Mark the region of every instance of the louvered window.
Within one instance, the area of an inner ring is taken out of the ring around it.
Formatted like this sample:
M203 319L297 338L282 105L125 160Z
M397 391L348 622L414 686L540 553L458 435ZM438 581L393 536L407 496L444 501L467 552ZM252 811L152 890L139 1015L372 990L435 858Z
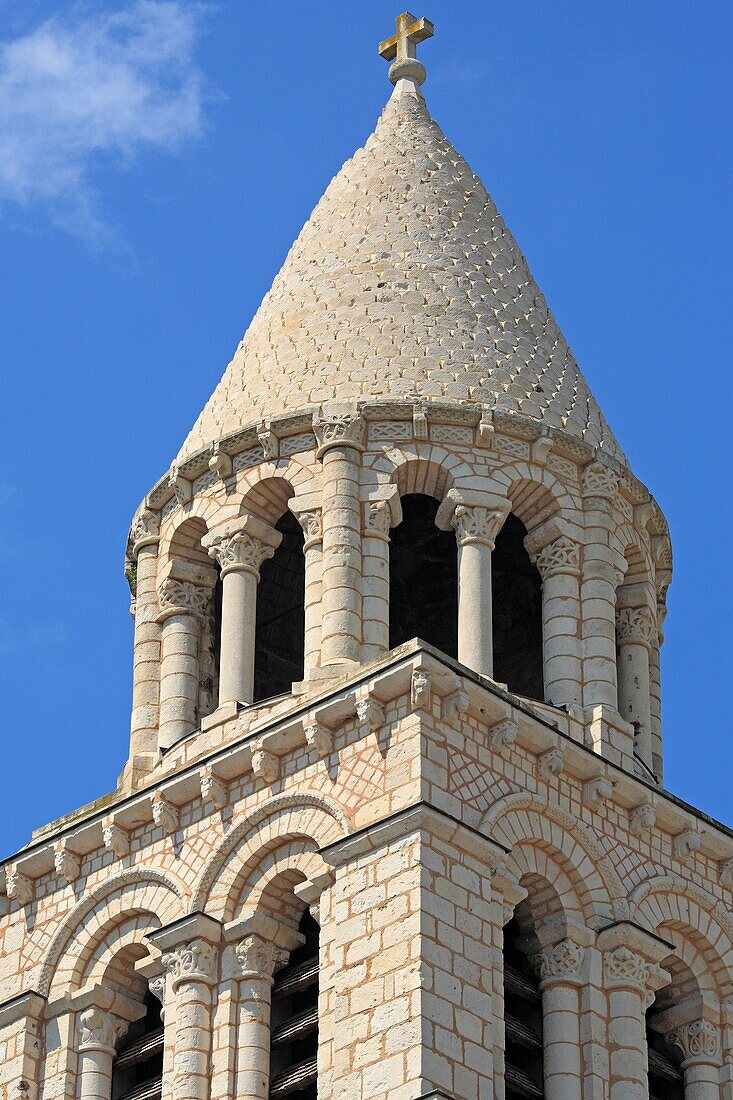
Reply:
M143 1019L132 1024L116 1055L113 1065L112 1100L160 1100L162 1089L163 1055L164 1036L160 1002L149 993L146 999L147 1013Z
M318 999L319 965L319 926L306 910L298 930L305 936L305 944L291 953L288 965L276 973L272 993L271 1038L271 1079L269 1097L273 1100L293 1096L298 1100L317 1100Z
M515 945L520 931L515 919L505 927L504 941L505 1075L506 1100L544 1100L543 1074L543 1049L541 992L525 956Z
M663 1035L648 1026L647 1027L649 1100L684 1100L684 1083L683 1074L676 1059L666 1047Z

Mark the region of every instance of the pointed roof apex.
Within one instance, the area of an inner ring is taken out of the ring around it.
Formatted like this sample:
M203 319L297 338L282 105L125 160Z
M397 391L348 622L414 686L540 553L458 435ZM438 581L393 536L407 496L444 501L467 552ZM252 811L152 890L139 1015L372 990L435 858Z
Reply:
M434 36L434 27L431 21L424 18L417 19L407 11L396 17L396 33L392 37L381 42L379 46L379 55L392 62L388 73L390 81L395 85L402 79L412 80L419 87L426 78L426 67L416 58L416 45Z

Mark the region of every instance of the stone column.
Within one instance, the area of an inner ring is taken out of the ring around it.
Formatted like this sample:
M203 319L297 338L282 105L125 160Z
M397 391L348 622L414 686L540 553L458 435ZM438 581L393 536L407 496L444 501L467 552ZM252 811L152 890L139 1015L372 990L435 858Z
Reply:
M390 613L389 570L389 531L392 524L392 512L389 500L369 500L364 507L363 546L363 621L364 643L362 650L362 658L365 663L378 658L389 651L389 617Z
M648 1100L648 1053L646 1037L646 1011L654 998L654 991L670 982L670 976L655 964L669 953L669 945L626 921L603 930L598 937L598 946L604 953L604 983L608 1000L610 1063L611 1079L609 1100Z
M254 695L254 671L256 628L257 588L260 577L259 568L265 560L272 557L282 538L281 534L258 517L247 515L209 534L202 539L211 557L215 558L221 568L222 590L222 602L219 685L219 705L229 702L253 703Z
M360 457L365 448L365 423L357 412L329 414L313 423L318 445L317 453L323 464L323 557L321 666L356 667L359 663L362 638L362 605L361 594L362 566L360 505L359 501Z
M198 644L200 624L210 595L209 587L169 577L162 582L158 595L159 609L157 621L162 624L160 688L160 724L158 742L160 749L167 749L192 732L198 724L199 665L198 658Z
M720 1100L721 1094L720 1070L722 1065L720 1034L719 1029L707 1020L699 1019L691 1023L678 1027L666 1035L666 1044L682 1057L681 1066L684 1076L685 1100Z
M563 940L530 957L529 961L539 978L542 995L543 1035L543 1051L545 1100L582 1100L582 1078L579 991L584 954L584 948L570 940Z
M506 511L478 505L457 504L452 521L458 545L458 658L461 663L487 677L493 677L493 637L491 557L497 535L506 517Z
M244 937L235 947L239 969L239 987L237 1037L237 1062L235 1095L238 1100L267 1100L269 1095L270 1073L270 1027L271 993L274 972L286 964L290 952L265 941L258 935L251 934Z
M134 645L130 761L134 768L135 757L155 758L158 746L157 741L159 698L161 630L157 617L158 608L156 587L159 532L159 515L145 507L135 519L132 529L132 573L130 580L133 593L134 623Z
M583 501L586 537L584 549L581 591L584 680L584 704L587 708L602 705L617 710L616 645L615 631L616 579L612 539L617 523L614 504L619 478L612 470L600 463L592 463L583 471Z
M174 1000L175 1020L175 1047L173 1057L173 1095L176 1100L209 1100L212 1071L211 1057L212 1045L212 1014L213 988L218 978L218 945L221 935L221 924L213 919L199 912L153 933L148 938L164 952L161 960L166 972L166 1000Z
M291 500L290 507L301 525L304 535L305 582L304 639L304 676L307 680L309 671L319 667L321 660L322 571L323 567L322 550L323 536L321 507L300 509Z
M112 1087L112 1069L117 1043L127 1031L130 1024L111 1013L92 1006L79 1014L78 1027L79 1035L77 1049L79 1056L78 1081L77 1093L79 1100L110 1100Z
M655 776L661 785L663 778L662 705L661 698L661 670L660 665L661 649L664 642L663 626L666 616L666 604L663 599L657 602L657 629L656 638L652 638L652 644L649 660L650 688L652 766Z
M580 545L565 535L561 535L546 543L541 536L525 538L525 545L542 578L543 660L545 701L557 706L581 705L582 701L582 650L579 629L581 619L580 600Z
M616 618L616 632L618 648L618 686L619 710L623 718L635 727L635 751L648 767L652 768L650 672L650 654L652 646L652 639L656 629L650 609L646 607L619 609Z

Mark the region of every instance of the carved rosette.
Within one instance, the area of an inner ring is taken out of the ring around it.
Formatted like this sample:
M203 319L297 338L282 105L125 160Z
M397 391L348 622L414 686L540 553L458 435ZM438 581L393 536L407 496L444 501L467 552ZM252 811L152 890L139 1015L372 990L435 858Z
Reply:
M640 644L650 649L656 640L657 630L651 610L647 607L640 608L623 608L618 611L616 617L616 632L619 643Z
M652 974L650 964L640 955L624 946L620 946L604 955L604 973L607 986L633 988L642 993L647 993Z
M544 984L579 981L585 953L581 946L570 940L563 940L530 957L528 961L540 980Z
M484 544L493 550L496 538L503 524L506 515L504 511L476 505L468 505L458 504L455 509L451 524L456 534L456 539L459 547L469 544L478 543Z
M128 1030L128 1023L110 1013L94 1007L81 1013L78 1024L79 1039L78 1048L79 1053L90 1051L101 1051L113 1055L116 1051L116 1045Z
M275 972L287 963L290 952L267 942L259 936L253 934L247 936L236 945L235 951L240 970L239 977L248 980L262 979L270 984Z
M598 497L610 500L614 500L621 478L608 467L601 463L595 461L584 468L582 479L582 491L583 497Z
M299 513L297 517L303 530L304 538L304 552L316 545L320 545L323 539L322 524L322 511L319 509Z
M183 984L199 983L213 986L217 976L217 951L211 944L202 939L195 939L189 943L181 945L162 956L162 964L170 981L171 992L175 992Z
M209 555L215 558L221 569L222 578L230 572L239 571L249 572L259 579L259 570L263 562L274 555L275 548L261 539L245 531L239 531L228 536L224 536L209 549Z
M207 612L210 594L208 589L190 582L182 581L169 577L160 586L158 592L159 613L157 617L158 623L177 615L188 615L202 620Z
M554 575L563 574L580 575L580 549L579 544L563 535L542 548L532 555L534 563L539 571L543 581Z
M357 413L347 413L338 415L326 416L314 419L313 428L317 442L317 457L321 459L327 451L336 447L348 447L353 448L361 452L365 450L366 423L361 415Z
M131 530L132 553L134 560L142 548L149 545L158 546L160 530L160 515L146 507L134 518Z
M387 541L392 520L391 508L387 500L368 501L365 506L364 525L364 531L367 536Z
M717 1066L721 1063L721 1046L719 1029L707 1020L698 1020L678 1028L665 1035L666 1045L682 1057L682 1069L692 1065L709 1064Z

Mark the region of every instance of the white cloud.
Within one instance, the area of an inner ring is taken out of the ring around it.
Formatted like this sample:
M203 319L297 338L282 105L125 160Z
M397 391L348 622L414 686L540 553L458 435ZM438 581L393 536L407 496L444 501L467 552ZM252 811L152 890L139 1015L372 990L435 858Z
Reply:
M77 19L52 18L23 36L0 42L0 199L27 209L41 205L54 221L97 245L111 242L114 234L100 213L93 175L101 163L128 164L142 149L156 148L172 151L200 132L202 121L203 77L193 58L201 23L202 6L182 0L135 0L119 9Z

